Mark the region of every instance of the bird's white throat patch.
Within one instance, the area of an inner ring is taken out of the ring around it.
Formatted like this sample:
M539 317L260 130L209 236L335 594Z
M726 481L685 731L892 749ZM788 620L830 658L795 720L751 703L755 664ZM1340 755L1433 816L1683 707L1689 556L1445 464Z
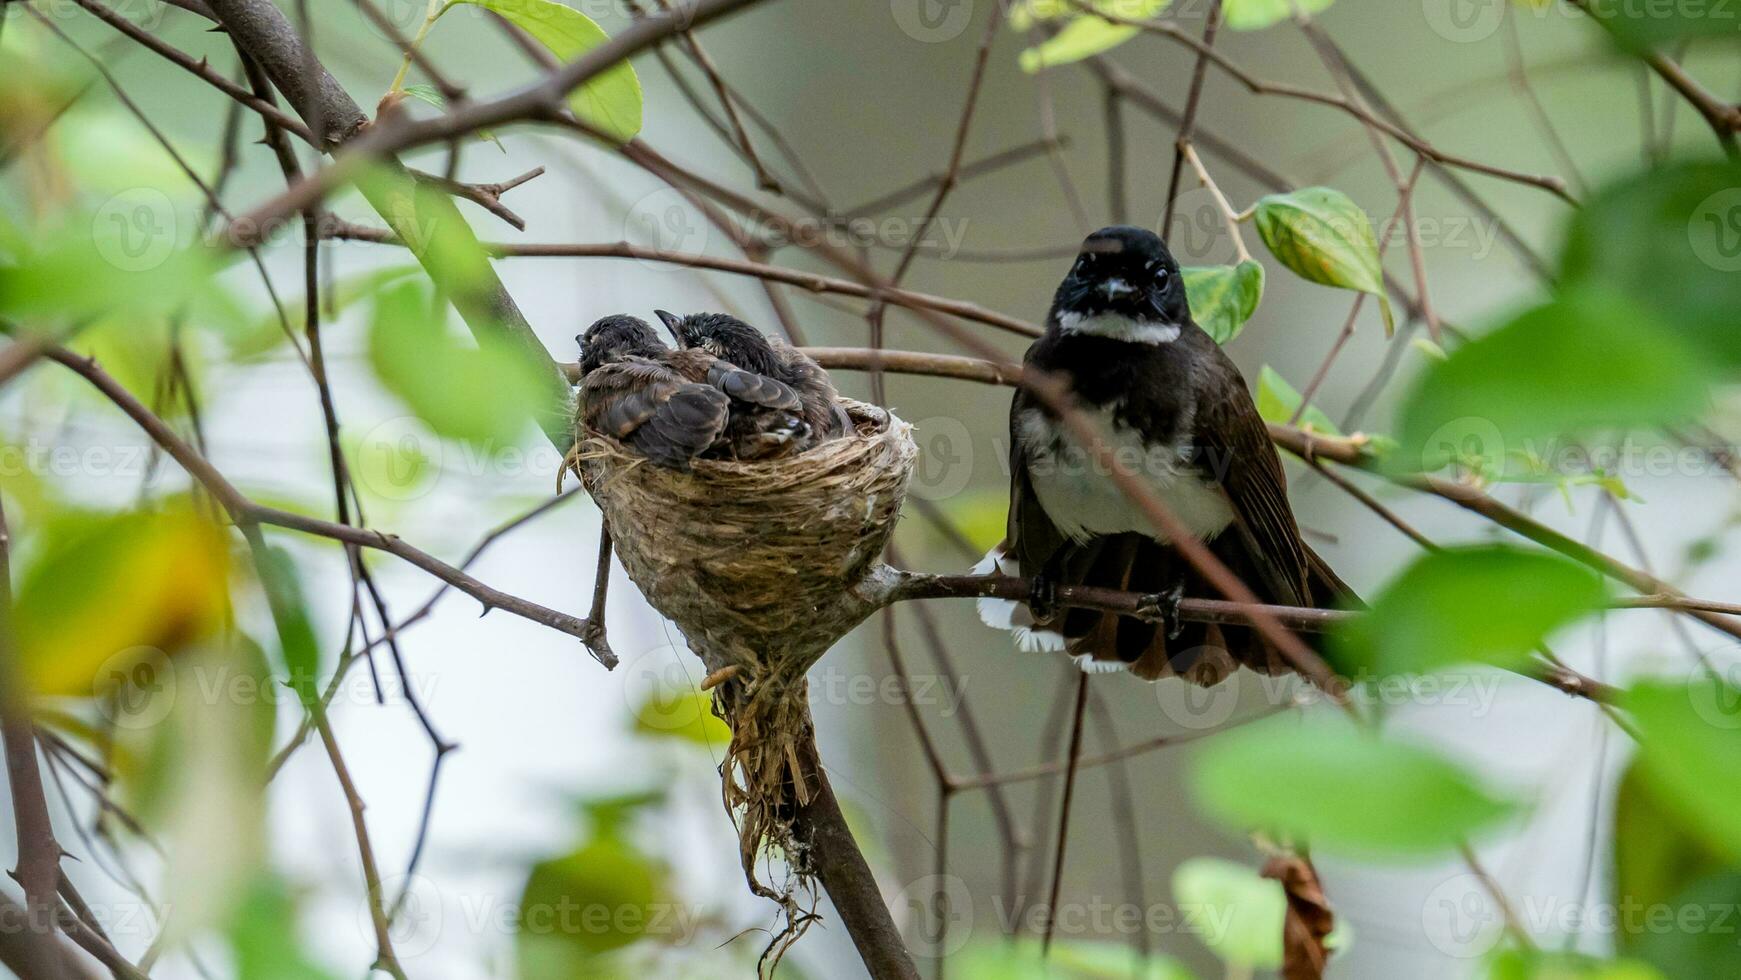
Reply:
M1060 330L1065 333L1083 333L1132 343L1165 344L1177 340L1181 333L1181 325L1162 321L1137 319L1114 313L1088 315L1072 312L1059 312L1056 318Z

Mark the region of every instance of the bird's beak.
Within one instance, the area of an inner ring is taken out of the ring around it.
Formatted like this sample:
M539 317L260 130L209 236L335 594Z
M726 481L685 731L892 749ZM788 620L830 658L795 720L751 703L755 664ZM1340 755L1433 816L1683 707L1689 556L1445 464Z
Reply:
M656 315L670 332L675 342L681 347L686 346L678 328L681 318L667 311L661 310L654 310Z
M1101 289L1108 299L1113 299L1134 293L1134 289L1122 279L1109 279L1102 283Z

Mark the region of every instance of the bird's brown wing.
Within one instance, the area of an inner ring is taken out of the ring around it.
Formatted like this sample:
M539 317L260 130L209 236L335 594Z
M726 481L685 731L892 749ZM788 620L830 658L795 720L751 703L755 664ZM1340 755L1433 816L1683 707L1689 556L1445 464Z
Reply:
M1216 348L1213 369L1225 374L1224 383L1202 386L1217 393L1213 400L1198 405L1192 435L1199 469L1225 492L1234 515L1233 525L1217 541L1218 550L1235 549L1258 580L1249 583L1264 601L1288 605L1311 606L1329 597L1314 597L1311 582L1309 550L1302 540L1287 497L1285 475L1262 418L1231 361Z
M727 425L730 398L718 389L689 381L664 364L641 358L632 358L594 368L583 380L580 393L584 421L593 429L619 439L659 465L686 469L690 460L713 444Z
M800 407L800 399L792 388L773 378L742 369L724 360L715 359L706 372L708 382L734 399L762 407L796 412Z
M798 394L802 403L801 412L806 422L811 426L814 438L821 439L832 438L850 431L853 423L849 415L839 403L837 391L828 372L800 350L777 338L768 338L782 369L784 377Z

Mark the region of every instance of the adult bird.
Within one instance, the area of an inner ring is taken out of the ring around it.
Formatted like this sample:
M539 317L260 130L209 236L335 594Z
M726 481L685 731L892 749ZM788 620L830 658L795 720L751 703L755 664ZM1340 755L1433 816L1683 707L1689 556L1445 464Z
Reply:
M1131 473L1266 603L1327 608L1350 593L1302 540L1286 495L1283 469L1241 375L1222 349L1192 321L1178 265L1159 236L1143 229L1117 225L1090 234L1056 292L1043 335L1027 350L1026 366L1066 382L1074 405L1095 425L1112 463ZM1280 655L1252 628L1180 622L1177 607L1183 595L1220 597L1114 481L1101 459L1068 434L1057 411L1027 389L1017 389L1010 411L1011 488L1006 538L975 570L1027 577L1033 584L1029 603L981 599L979 614L990 625L1015 631L1020 647L1069 652L1086 672L1128 670L1147 679L1178 675L1198 685L1213 686L1241 665L1272 675L1286 669ZM1143 593L1161 623L1083 609L1056 609L1059 585L1090 585Z
M681 317L659 309L656 314L684 348L701 349L745 369L777 379L795 390L800 401L800 415L811 430L795 447L800 450L847 433L853 425L827 372L801 351L776 338L771 338L738 318L722 313L699 313Z

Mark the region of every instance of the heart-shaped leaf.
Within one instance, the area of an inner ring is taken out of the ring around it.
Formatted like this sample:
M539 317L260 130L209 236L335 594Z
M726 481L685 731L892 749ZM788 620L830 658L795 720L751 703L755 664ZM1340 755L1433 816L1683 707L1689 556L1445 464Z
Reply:
M1259 304L1263 292L1264 274L1262 264L1246 259L1235 266L1186 267L1181 270L1193 320L1219 344L1225 344L1238 335Z

